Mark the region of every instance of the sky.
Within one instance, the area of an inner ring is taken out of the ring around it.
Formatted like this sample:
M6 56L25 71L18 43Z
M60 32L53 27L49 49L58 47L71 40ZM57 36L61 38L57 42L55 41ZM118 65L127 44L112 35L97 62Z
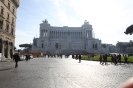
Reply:
M15 45L17 49L20 49L19 45L22 44L28 43L28 44L33 42L33 38L35 37L39 37L39 28L40 22L41 24L43 20L47 19L49 24L52 26L57 26L61 27L65 26L72 27L81 27L84 23L85 19L86 20L92 25L94 33L95 33L95 38L102 40L102 43L112 44L115 45L118 41L123 42L128 42L133 39L133 35L125 35L124 32L128 26L130 26L133 22L133 9L132 11L133 5L133 0L20 0L20 5L18 9L17 10L16 29L16 34Z

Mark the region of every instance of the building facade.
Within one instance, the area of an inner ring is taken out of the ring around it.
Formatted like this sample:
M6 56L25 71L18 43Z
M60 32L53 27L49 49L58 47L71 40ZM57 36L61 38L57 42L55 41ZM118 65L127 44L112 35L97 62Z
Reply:
M10 58L14 52L15 35L16 19L17 8L19 7L19 0L0 0L0 52L3 60L5 58Z
M133 40L128 41L130 42L117 42L116 47L117 53L124 53L129 54L133 54Z
M105 45L109 47L109 52L112 53L116 53L116 46L112 44L107 44Z
M89 24L89 22L85 21L83 25L80 27L67 27L69 26L60 27L50 26L50 25L46 19L43 23L40 24L40 34L39 38L34 38L33 41L32 48L32 52L41 52L45 54L49 54L47 53L54 54L78 54L95 53L108 53L109 51L101 46L101 40L97 39L96 40L93 36L93 30L92 25Z

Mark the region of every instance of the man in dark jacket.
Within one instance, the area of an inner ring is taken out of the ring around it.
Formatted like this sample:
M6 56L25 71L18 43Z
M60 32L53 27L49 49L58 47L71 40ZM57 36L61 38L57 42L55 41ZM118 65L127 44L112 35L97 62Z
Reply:
M18 67L18 62L20 59L19 55L17 54L19 53L15 53L13 56L13 60L15 60L15 68Z

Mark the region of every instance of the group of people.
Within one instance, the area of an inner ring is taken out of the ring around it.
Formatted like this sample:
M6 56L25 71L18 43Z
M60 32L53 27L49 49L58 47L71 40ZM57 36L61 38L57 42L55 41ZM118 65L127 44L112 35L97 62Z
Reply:
M48 58L51 57L51 58L54 57L55 58L57 57L60 58L58 57L62 58L62 54L52 55L53 54L48 54L46 55L45 53L44 57L48 56Z
M46 57L50 58L49 57L53 58L51 57L57 58L55 57L59 58L62 58L63 55L61 54L54 55L50 54L45 54L44 57L48 56ZM81 63L81 54L78 54L74 55L73 53L72 57L74 60L74 57L77 61L79 58L79 63ZM71 55L65 54L65 56L64 54L65 58L67 58Z
M112 54L108 55L106 54L102 54L104 55L100 55L99 61L100 59L100 64L107 64L107 61L108 57L111 57L111 64L115 63L113 64L117 65L115 64L119 63L121 64L121 59L122 55L121 54L115 55L117 54ZM123 55L124 59L124 63L128 63L128 60L127 55Z
M81 54L75 54L77 55L72 55L73 60L75 57L76 60L79 59L79 63L81 63Z

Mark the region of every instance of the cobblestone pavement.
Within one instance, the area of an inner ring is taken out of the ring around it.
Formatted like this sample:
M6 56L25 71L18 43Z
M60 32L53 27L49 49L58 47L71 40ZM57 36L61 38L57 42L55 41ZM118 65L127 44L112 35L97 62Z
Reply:
M7 59L9 60L0 60L0 71L11 69L13 69L14 64L15 66L14 61Z
M14 65L11 66L11 69L5 70L0 70L0 88L117 88L117 86L127 79L133 76L133 65L131 64L114 65L109 63L107 64L109 65L100 65L99 62L91 61L83 61L80 63L78 63L78 60L73 59L69 58L65 59L67 58L59 59L61 58L35 58L28 61L20 61L18 64L18 68L14 68Z

